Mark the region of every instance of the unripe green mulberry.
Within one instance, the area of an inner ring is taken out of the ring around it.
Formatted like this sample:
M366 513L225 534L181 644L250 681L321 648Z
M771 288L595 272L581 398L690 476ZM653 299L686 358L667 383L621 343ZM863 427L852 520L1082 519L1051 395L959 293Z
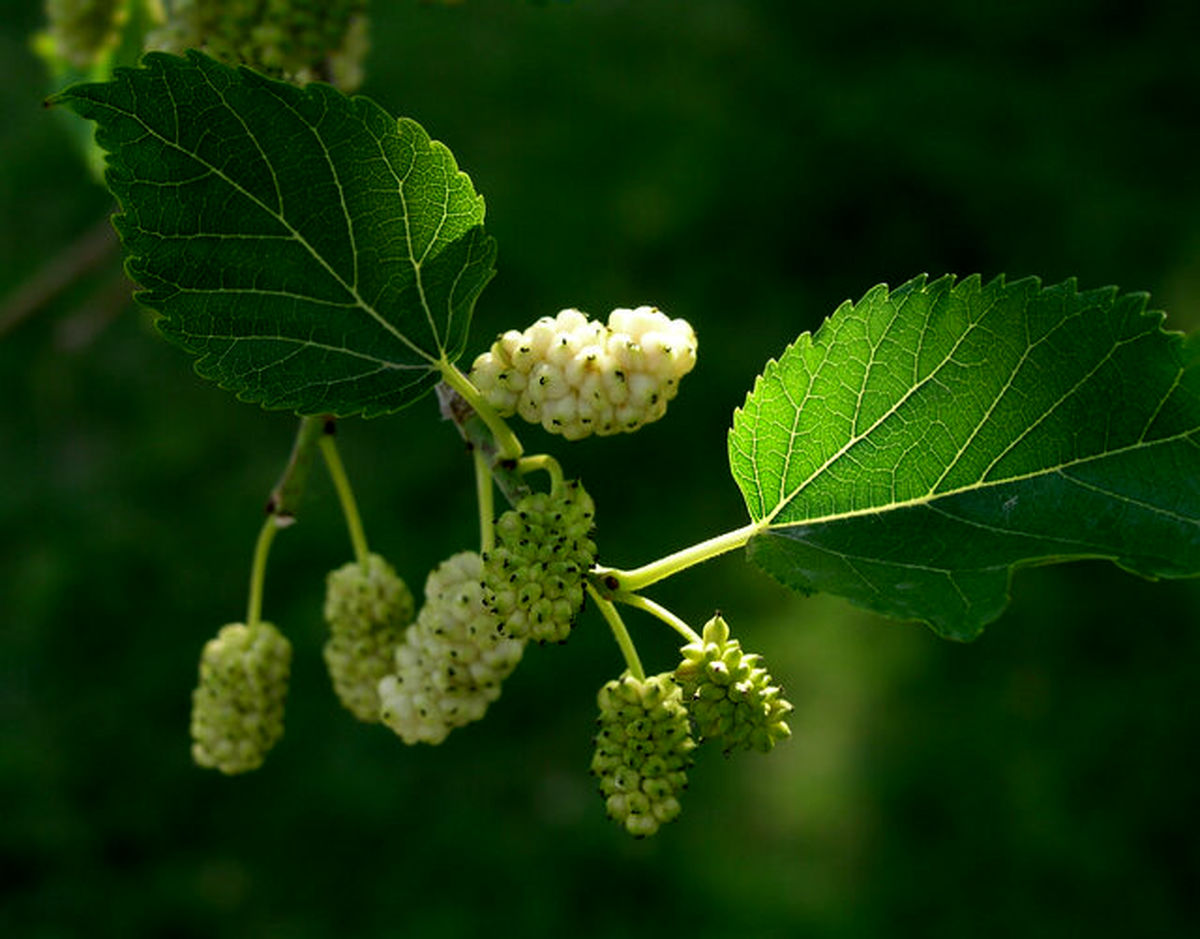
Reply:
M594 503L577 479L564 484L558 493L532 493L502 515L495 526L496 546L484 556L484 602L499 617L499 628L508 637L540 641L565 641L584 600L584 578L594 561L597 547L588 536L593 526Z
M361 63L366 51L365 23L367 0L164 0L166 23L147 36L146 47L178 54L193 47L232 64L245 64L260 71L298 83L316 80L335 81L343 91L353 90L361 80Z
M49 27L36 37L35 48L53 67L83 70L91 68L112 51L119 42L121 29L127 17L127 8L124 0L47 0L45 7Z
M695 742L691 739L688 714L681 697L680 689L669 673L652 676L641 682L626 673L620 679L607 682L598 694L599 718L591 771L599 780L601 794L605 797L608 815L637 837L651 835L681 812L677 794L687 786L686 771Z
M672 319L653 307L645 306L634 309L614 309L605 325L574 309L563 310L555 317L544 317L522 332L509 330L475 360L469 377L493 407L503 416L518 415L572 441L592 434L605 435L633 431L664 416L668 402L677 395L679 380L696 365L697 340L693 329L684 319Z
M290 670L291 644L271 623L260 622L252 627L239 623L226 625L204 647L199 668L199 681L194 693L191 719L192 755L198 765L217 769L228 775L254 770L261 765L267 752L282 737L284 708Z
M380 721L380 704L377 689L380 680L393 671L395 649L404 640L404 629L413 619L414 601L408 587L385 560L376 554L370 554L365 566L353 561L328 574L324 614L330 628L330 636L324 646L323 655L336 692L343 705L363 722Z
M768 752L780 740L790 736L790 729L784 718L794 709L782 696L781 688L772 684L772 678L760 664L762 656L743 653L738 640L731 640L728 625L718 613L704 626L701 640L682 647L683 660L675 672L700 739L720 739L727 753L738 748Z
M441 743L452 729L480 719L491 702L500 696L501 682L511 673L521 658L525 642L503 637L497 629L498 619L482 605L482 558L475 552L462 552L445 561L429 575L425 587L425 602L416 621L405 631L405 640L396 649L393 673L384 677L378 684L382 721L408 743Z

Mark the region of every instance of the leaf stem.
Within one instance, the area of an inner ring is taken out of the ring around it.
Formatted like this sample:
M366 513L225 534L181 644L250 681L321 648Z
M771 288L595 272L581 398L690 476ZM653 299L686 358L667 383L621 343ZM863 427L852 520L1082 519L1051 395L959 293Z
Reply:
M473 451L480 527L480 553L485 554L493 549L495 540L494 525L495 510L494 505L494 487L489 461L483 451L477 448Z
M503 459L499 456L493 432L463 397L447 383L443 382L437 386L440 414L454 424L470 450L482 453L490 469L493 481L508 502L514 504L529 494L530 488L517 468L518 458Z
M609 625L624 658L630 674L639 681L645 681L645 673L631 638L618 611L612 602L601 595L590 583L588 589L589 593Z
M698 642L703 641L701 635L693 630L688 624L662 605L648 598L637 594L619 593L614 598L615 602L623 603L651 614L671 627L689 642Z
M453 363L444 359L439 362L443 380L459 394L481 418L493 434L498 453L498 460L514 460L520 458L523 452L523 447L511 429L470 381Z
M517 469L522 475L541 470L547 471L551 479L551 492L556 495L562 492L564 485L563 473L560 465L554 457L548 454L540 454L519 459Z
M327 421L319 444L328 469L337 491L357 561L361 565L366 567L369 557L369 549L352 489L336 446L333 434L334 421Z
M700 563L744 546L751 538L767 528L766 522L755 522L673 553L654 562L631 570L627 570L599 567L593 569L590 576L604 586L606 595L614 598L619 594L634 594L644 588Z
M318 441L326 431L326 419L322 417L303 417L300 421L288 462L268 499L267 511L278 517L278 523L282 526L294 521L299 504L304 492Z
M289 523L271 511L267 516L257 539L252 564L246 626L253 629L261 620L262 601L266 567L271 545L277 531Z

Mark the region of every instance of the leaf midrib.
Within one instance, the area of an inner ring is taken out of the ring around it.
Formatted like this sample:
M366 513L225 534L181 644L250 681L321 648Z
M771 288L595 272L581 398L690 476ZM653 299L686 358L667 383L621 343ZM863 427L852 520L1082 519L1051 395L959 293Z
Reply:
M1071 468L1122 454L1182 441L1200 446L1193 438L1200 428L1192 428L1171 436L1159 438L1149 443L1138 441L1128 446L1117 448L1026 473L991 481L981 481L971 485L878 505L804 519L776 523L772 520L779 513L778 509L759 523L761 530L768 531L799 526L814 527L847 519L924 506L936 507L937 502L960 495L1018 483L1056 473L1072 483L1104 492L1114 498L1136 504L1183 523L1200 527L1200 519L1191 518L1121 495L1112 494L1067 475L1064 471Z
M1042 467L1036 472L990 481L985 478L998 463L1111 360L1119 348L1142 338L1140 333L1117 340L1096 363L998 454L991 460L978 483L940 492L937 488L959 462L1006 394L1033 350L1056 334L1063 327L1061 323L1037 340L1026 342L1009 375L956 454L924 496L852 511L848 515L871 514L912 505L928 504L936 498L977 490L1056 472L1074 465L1122 452L1131 448L1116 448L1054 466ZM781 471L781 494L773 510L763 516L764 527L770 528L775 518L826 471L901 409L905 403L923 387L935 379L954 358L954 354L995 308L999 302L999 297L991 301L976 320L968 325L939 362L924 378L916 382L864 431L852 437L788 493L782 492L794 447L788 446ZM794 409L793 430L789 438L795 439L794 424L802 407L810 396L813 382L829 362L827 351L820 365L814 370L804 397L797 405L784 382L778 382ZM1172 391L1181 382L1184 369L1180 367L1171 386L1160 400L1135 445L1143 445L1145 434ZM862 396L871 375L869 362L864 372L851 425L856 424L860 412ZM895 322L912 295L908 295L896 306L890 323ZM1154 443L1183 438L1194 432L1194 428L1171 438L1162 438ZM763 489L758 483L757 461L754 461L756 485L762 501ZM1077 319L1083 315L1084 310L1075 310L1068 319ZM872 343L872 362L879 343ZM822 520L834 520L844 516L837 514ZM831 343L823 344L826 351Z
M914 384L884 412L862 433L852 437L832 454L804 480L787 493L782 490L787 478L786 470L795 448L789 447L786 454L781 479L780 497L774 509L765 515L763 520L767 525L805 489L851 449L867 437L892 416L914 395L934 378L953 358L954 354L978 324L973 322L963 332L935 368L923 379ZM804 401L794 406L798 412L810 395L812 384L811 380ZM863 380L864 385L869 377L869 371L864 371ZM828 362L827 352L821 367ZM814 380L819 375L819 370L813 373ZM898 307L909 301L906 297ZM858 418L856 413L851 423Z

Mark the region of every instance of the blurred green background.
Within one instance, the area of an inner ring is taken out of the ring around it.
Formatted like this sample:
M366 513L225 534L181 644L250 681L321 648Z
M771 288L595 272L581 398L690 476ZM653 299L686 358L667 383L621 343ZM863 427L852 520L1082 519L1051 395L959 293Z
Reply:
M1107 565L1081 564L1019 573L1011 610L972 646L954 645L827 598L794 598L734 555L651 591L695 624L720 606L747 647L763 652L795 704L794 739L768 758L701 753L680 821L638 843L607 821L588 775L595 689L622 666L601 619L590 609L566 648L533 648L484 722L456 732L441 748L406 748L386 730L357 724L339 709L320 663L323 574L351 555L330 484L317 472L299 525L278 539L267 584L267 612L297 647L286 736L260 772L231 780L190 765L186 725L199 648L220 625L242 617L248 564L262 503L286 455L294 424L203 384L132 306L110 260L0 339L0 936L18 937L634 936L1194 936L1200 928L1200 787L1197 777L1200 582L1144 583ZM455 8L377 1L366 92L448 143L488 201L488 227L500 243L499 274L479 303L476 352L497 332L571 305L598 313L647 301L691 320L700 334L700 362L664 421L627 438L566 444L528 428L526 446L553 451L594 493L604 560L629 566L745 522L724 461L724 430L763 362L849 297L923 273L1026 274L1148 291L1176 329L1200 327L1200 6L1055 0L804 3L793 0L583 0L545 5L475 0ZM50 82L27 44L42 15L35 0L4 0L0 37L0 296L5 296L95 226L111 206L68 144L70 116L41 109ZM418 589L428 568L476 539L469 461L430 404L383 420L344 422L340 439L373 542ZM675 641L651 620L629 619L650 668L673 666Z

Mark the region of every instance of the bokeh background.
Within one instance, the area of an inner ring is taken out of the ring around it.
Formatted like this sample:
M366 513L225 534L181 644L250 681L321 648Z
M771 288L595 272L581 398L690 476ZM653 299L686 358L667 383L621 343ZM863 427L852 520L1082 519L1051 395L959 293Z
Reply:
M0 932L10 937L474 937L504 933L523 937L1184 936L1200 930L1200 792L1194 758L1200 739L1200 582L1146 583L1101 563L1020 572L1010 611L972 645L945 644L919 625L890 622L827 597L795 598L734 555L655 588L652 595L698 624L720 606L747 647L761 651L795 704L794 739L769 757L700 754L681 820L638 843L606 820L588 773L595 689L622 666L600 617L589 610L568 646L532 650L486 719L435 747L406 748L385 729L357 724L339 709L321 665L323 574L351 556L330 484L317 472L300 523L278 539L267 584L267 612L297 647L286 736L260 772L231 780L190 765L186 725L199 648L221 624L240 618L260 507L287 453L294 421L244 404L194 377L185 356L156 338L107 259L0 337ZM1179 2L864 0L825 4L781 0L576 0L539 6L508 0L472 0L453 8L376 1L366 92L449 144L488 201L488 227L500 243L499 273L478 306L477 352L499 331L569 305L596 312L649 301L693 321L701 338L700 363L664 421L628 438L566 444L529 428L526 445L554 452L595 494L604 559L625 567L745 522L724 458L727 423L764 362L846 299L920 273L1007 273L1148 291L1176 329L1200 327L1200 6ZM0 10L0 298L76 247L111 208L69 144L69 116L41 109L50 82L27 44L42 15L36 0L2 0ZM476 538L469 462L430 404L383 420L344 422L340 439L373 542L418 589L428 568ZM652 620L629 617L648 666L670 668L676 642Z

